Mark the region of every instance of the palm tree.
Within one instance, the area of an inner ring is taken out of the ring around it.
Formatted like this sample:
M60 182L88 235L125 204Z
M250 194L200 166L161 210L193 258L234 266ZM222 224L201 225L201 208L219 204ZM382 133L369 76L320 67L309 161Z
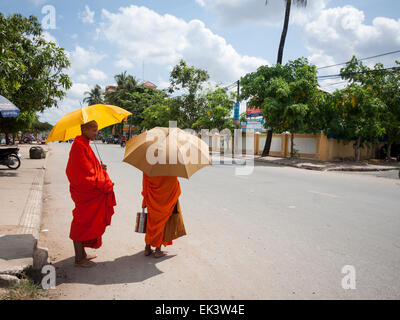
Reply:
M127 90L134 89L138 84L138 82L136 78L131 75L127 75L125 70L123 73L118 74L114 76L114 78L117 84L119 89L129 89Z
M126 71L124 71L119 74L115 75L114 78L116 82L119 87L124 85L127 81L127 78Z
M88 92L88 91L84 93L86 97L83 100L83 102L89 104L87 105L102 104L104 103L103 94L101 87L98 85L95 86L95 87Z
M117 87L115 91L106 94L106 103L116 105L127 109L128 110L132 111L133 106L129 103L131 99L131 95L138 90L138 81L135 77L131 75L127 75L127 71L125 71L115 75L114 78L117 84ZM123 127L123 123L115 125L116 131L122 134ZM132 116L130 116L130 121L132 125Z
M283 56L283 52L289 23L291 7L292 3L293 2L300 6L306 7L307 5L307 0L284 0L286 3L285 17L279 46L277 60L277 64L282 64ZM272 129L273 128L269 129L267 133L267 137L262 156L266 156L269 155L270 148L271 144L273 131ZM266 0L265 4L267 5L268 4L268 0Z

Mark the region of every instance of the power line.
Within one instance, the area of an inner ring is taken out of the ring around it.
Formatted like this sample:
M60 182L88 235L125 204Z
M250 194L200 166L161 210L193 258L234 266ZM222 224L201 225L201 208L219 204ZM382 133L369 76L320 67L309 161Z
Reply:
M400 68L400 67L390 67L392 68L387 68L375 70L370 70L359 72L348 73L347 75L352 75L368 73L374 73L383 71L394 70L399 70ZM331 75L317 76L318 79L327 79L341 77L343 76L340 74L334 74L336 75Z
M236 81L232 83L223 87L221 87L221 89L225 89L228 90L236 86L237 85L237 81Z
M369 57L358 59L359 61L364 60L366 60L374 58L380 57L397 53L400 53L400 50L395 50L397 51L394 51L377 55ZM317 70L319 70L332 67L343 65L347 64L349 61L346 62L332 65L322 67L318 67Z
M400 49L395 51L389 52L376 55L364 58L357 59L360 61L376 58L397 53L400 53ZM372 72L377 72L387 70L395 70L400 69L400 67L394 67L390 68L387 68L379 70L370 70L362 72L351 73L350 75L357 74ZM328 79L341 78L341 74L334 74L336 75L331 75L317 76L318 79ZM349 61L346 62L332 65L322 67L318 67L317 70L325 69L328 68L347 64ZM236 81L232 83L221 88L228 90L233 88L237 86L237 81ZM342 81L337 83L326 85L329 86L345 82L347 81Z
M347 83L347 81L341 81L339 82L331 83L323 86L320 88L323 88L336 85L341 84Z

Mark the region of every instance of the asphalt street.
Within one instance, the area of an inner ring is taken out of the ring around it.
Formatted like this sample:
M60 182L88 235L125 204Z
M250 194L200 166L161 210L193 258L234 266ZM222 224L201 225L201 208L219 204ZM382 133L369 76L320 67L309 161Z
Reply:
M335 172L324 172L256 163L251 175L237 175L237 169L244 167L234 164L215 164L196 173L190 180L180 179L182 194L180 199L188 235L177 240L167 249L169 256L159 259L143 256L144 236L134 232L136 213L141 207L141 172L122 161L124 150L118 145L97 145L104 163L108 164L108 172L114 182L117 201L116 213L103 238L103 247L96 251L98 265L91 270L73 267L73 242L68 238L73 206L65 171L70 144L64 143L49 144L50 150L45 180L44 211L39 243L50 250L51 262L57 267L57 289L53 291L54 298L63 299L400 299L400 180L394 176ZM347 283L351 276L352 289L342 284Z

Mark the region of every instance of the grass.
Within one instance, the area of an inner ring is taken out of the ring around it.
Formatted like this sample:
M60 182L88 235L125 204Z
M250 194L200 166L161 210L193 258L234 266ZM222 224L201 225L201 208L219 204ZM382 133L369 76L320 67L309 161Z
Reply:
M0 289L0 300L37 300L42 299L48 297L48 293L47 290L42 289L41 285L33 280L33 279L25 273L21 275L20 282L18 285L13 285L9 287L4 289Z

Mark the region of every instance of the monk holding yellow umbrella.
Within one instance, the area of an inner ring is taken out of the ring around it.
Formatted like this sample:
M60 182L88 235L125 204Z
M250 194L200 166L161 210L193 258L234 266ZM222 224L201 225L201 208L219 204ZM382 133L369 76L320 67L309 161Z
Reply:
M115 106L99 104L81 108L62 117L52 130L46 142L57 141L66 141L75 137L75 139L70 151L66 172L70 185L71 197L75 204L69 237L73 240L75 252L75 267L92 267L96 264L92 261L96 256L86 254L85 247L97 249L102 245L102 236L106 228L111 222L111 218L114 212L113 208L116 204L113 188L114 184L107 174L107 166L97 159L89 144L90 141L94 141L99 129L121 122L125 118L132 113Z
M143 197L142 208L147 207L145 246L144 254L149 257L153 252L152 247L156 248L153 257L160 258L168 253L161 251L161 246L171 245L173 239L186 234L183 223L178 199L181 193L180 185L177 177L183 177L187 179L200 169L211 164L209 156L209 146L196 136L177 128L157 127L130 139L127 143L123 161L128 163L143 171Z

